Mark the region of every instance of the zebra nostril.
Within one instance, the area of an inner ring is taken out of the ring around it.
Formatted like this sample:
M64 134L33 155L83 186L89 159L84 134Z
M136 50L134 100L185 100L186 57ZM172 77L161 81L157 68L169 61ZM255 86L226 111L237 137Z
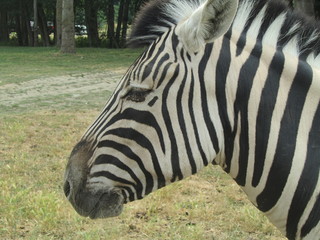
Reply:
M68 198L70 194L71 188L69 181L66 181L64 185L64 192L66 197Z

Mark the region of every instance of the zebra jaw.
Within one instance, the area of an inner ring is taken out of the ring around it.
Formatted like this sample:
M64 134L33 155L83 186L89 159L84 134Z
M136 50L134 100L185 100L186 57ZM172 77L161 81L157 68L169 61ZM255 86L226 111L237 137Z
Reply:
M92 183L88 184L87 179L88 173L88 169L86 162L92 155L91 144L88 142L80 142L74 149L69 159L65 174L64 188L64 192L67 198L76 211L82 216L91 218L92 219L112 217L120 215L123 209L123 205L125 202L124 192L119 188L108 186L104 186L98 183Z

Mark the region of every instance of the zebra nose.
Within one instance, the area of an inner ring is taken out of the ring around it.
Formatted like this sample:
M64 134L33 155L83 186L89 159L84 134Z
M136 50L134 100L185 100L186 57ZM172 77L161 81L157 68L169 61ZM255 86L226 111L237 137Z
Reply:
M71 186L68 180L66 180L64 184L63 191L64 189L64 193L67 198L69 198L69 197L71 190Z
M75 197L78 196L79 191L81 192L83 187L84 187L87 179L88 169L87 164L88 160L92 155L92 151L90 142L80 141L74 148L70 156L65 170L63 190L65 195L70 202L75 201Z

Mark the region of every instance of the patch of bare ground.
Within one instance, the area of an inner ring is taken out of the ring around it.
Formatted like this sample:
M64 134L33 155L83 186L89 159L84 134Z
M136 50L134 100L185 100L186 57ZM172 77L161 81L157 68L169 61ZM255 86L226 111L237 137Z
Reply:
M101 95L101 102L98 97L99 105L100 105L102 101L106 101L108 97L124 74L125 70L120 69L120 70L95 73L87 73L77 74L55 77L41 78L32 80L18 84L7 84L0 87L0 108L3 111L15 110L37 109L43 107L60 107L70 102L70 106L72 103L79 104L88 104L91 100L97 103L96 95L97 96ZM91 98L90 96L95 96L95 98Z

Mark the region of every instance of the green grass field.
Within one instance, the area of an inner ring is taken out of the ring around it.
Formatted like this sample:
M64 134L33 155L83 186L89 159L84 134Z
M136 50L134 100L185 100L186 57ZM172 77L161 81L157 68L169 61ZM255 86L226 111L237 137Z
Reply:
M125 240L129 239L150 240L262 240L276 240L285 239L268 221L265 217L254 208L233 180L217 167L209 166L198 174L153 193L142 200L127 204L122 215L111 219L92 220L78 216L64 196L62 188L64 170L70 151L103 106L112 89L101 89L101 93L92 92L82 95L69 94L51 95L49 103L45 97L28 98L28 104L11 105L10 101L0 104L0 239L98 239ZM16 99L23 90L17 87L37 83L36 79L58 78L76 74L76 80L90 73L115 71L124 72L142 50L80 49L75 56L61 55L53 48L20 48L0 47L0 91L9 91L12 84L16 87L10 96Z
M68 74L80 74L86 72L96 72L105 71L111 69L123 68L125 66L130 66L135 58L141 53L141 49L122 49L112 50L114 49L81 48L77 49L77 54L71 55L60 54L56 48L50 48L6 47L0 47L0 86L9 83L19 83L33 79L43 77L50 77Z

